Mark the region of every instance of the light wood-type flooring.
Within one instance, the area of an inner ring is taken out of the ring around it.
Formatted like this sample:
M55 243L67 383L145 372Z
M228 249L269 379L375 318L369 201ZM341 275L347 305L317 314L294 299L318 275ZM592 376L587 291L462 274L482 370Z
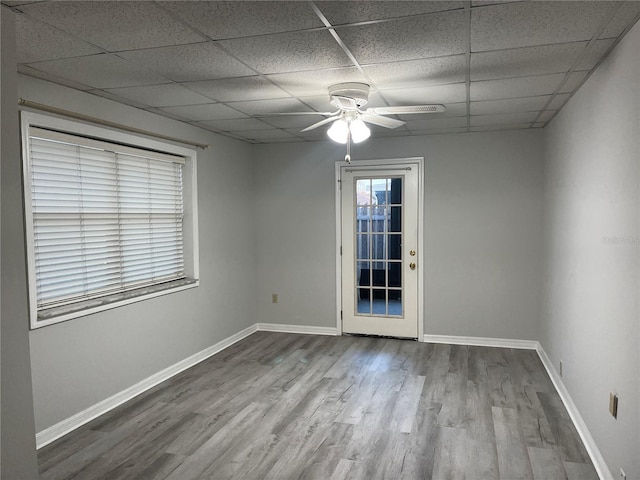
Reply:
M41 479L144 479L188 480L193 479L368 479L586 480L597 479L597 474L560 398L535 351L422 343L404 340L360 337L340 337L258 332L38 451Z

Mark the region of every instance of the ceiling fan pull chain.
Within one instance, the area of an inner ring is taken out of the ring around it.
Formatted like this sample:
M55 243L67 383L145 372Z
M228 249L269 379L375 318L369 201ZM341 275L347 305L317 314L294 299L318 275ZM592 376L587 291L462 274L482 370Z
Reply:
M345 156L345 160L349 165L351 162L350 148L351 142L351 134L350 129L348 129L347 134L347 152Z

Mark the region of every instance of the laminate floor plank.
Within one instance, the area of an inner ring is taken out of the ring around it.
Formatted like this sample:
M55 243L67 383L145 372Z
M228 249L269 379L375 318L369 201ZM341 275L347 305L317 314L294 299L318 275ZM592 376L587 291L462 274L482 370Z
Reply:
M570 417L559 396L560 395L540 392L539 391L538 396L546 417L548 419L550 428L557 443L560 448L561 457L563 461L575 463L589 463L589 456Z
M518 392L517 397L517 405L519 421L523 437L527 445L531 447L548 448L553 448L556 443L552 430L543 408L539 400L538 393L535 386L531 385L525 385L522 391Z
M595 469L591 463L585 463L563 462L565 470L567 474L567 480L599 480L599 477Z
M459 479L475 480L597 480L597 474L569 416L535 351L422 343L406 340L352 336L337 337L258 332L158 385L38 451L42 480L296 480L378 480Z
M549 478L568 480L563 464L556 451L546 448L528 447L528 452L533 473L534 480L545 480Z
M449 427L444 426L440 430L440 434L437 441L437 447L433 469L432 480L448 479L455 480L461 480L476 474L472 471L467 471L467 461L466 448L468 444L467 438L468 434L467 430L463 428Z
M492 407L486 382L475 382L468 379L467 384L466 405L464 425L468 432L467 438L467 460L474 473L479 478L490 480L499 478L499 471L495 432L492 411Z
M416 415L425 381L425 376L407 375L399 392L397 400L391 415L392 421L392 430L404 433L411 433L416 417Z
M533 474L526 446L522 438L518 423L517 410L510 408L493 407L492 410L496 440L500 478L516 480L533 480Z

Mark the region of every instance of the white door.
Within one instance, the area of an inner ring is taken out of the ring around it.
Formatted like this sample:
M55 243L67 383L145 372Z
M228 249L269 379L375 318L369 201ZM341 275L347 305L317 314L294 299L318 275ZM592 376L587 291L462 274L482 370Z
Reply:
M419 172L417 164L367 167L343 166L340 172L341 191L342 297L342 329L344 333L366 334L413 338L418 338L418 255L419 223L418 218Z

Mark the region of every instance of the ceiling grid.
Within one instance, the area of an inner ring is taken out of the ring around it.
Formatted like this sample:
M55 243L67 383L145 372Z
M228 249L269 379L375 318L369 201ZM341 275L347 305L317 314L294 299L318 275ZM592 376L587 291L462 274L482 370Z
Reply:
M19 72L126 104L250 143L304 142L326 139L326 128L300 132L318 120L309 112L332 110L327 87L342 82L359 82L371 85L368 107L444 104L447 108L444 113L395 116L406 124L393 130L372 125L372 136L394 136L545 127L640 17L640 0L616 1L517 1L507 0L383 1L104 1L61 1L3 0L16 13ZM304 112L286 117L266 114Z

